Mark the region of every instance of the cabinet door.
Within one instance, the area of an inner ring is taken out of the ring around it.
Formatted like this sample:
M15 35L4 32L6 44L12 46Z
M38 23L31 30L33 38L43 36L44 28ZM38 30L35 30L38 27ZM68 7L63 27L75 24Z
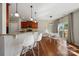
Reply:
M22 45L21 44L23 43L19 42L23 39L19 40L21 39L16 39L16 37L10 36L6 36L4 37L5 43L5 56L13 56L20 55L20 53L22 49Z
M34 29L38 28L38 23L32 22L32 28L36 28Z
M13 44L14 40L12 36L4 36L5 44L5 56L14 56L14 52L15 54Z

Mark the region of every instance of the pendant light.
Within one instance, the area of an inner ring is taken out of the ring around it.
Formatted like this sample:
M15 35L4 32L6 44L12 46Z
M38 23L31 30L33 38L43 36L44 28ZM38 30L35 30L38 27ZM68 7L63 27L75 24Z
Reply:
M52 21L52 16L50 16L50 19L49 24L52 24L51 19Z
M29 20L33 21L32 14L32 10L33 6L32 5L30 6L31 10L31 19Z
M36 18L36 16L37 12L35 10L35 18L34 22L37 23Z
M16 11L14 15L16 17L20 17L19 12L18 14L17 7L18 7L16 2Z

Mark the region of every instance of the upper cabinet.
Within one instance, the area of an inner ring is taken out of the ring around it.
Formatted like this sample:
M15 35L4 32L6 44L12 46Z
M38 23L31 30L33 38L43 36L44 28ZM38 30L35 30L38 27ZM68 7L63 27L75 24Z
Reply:
M21 23L21 27L22 31L24 29L27 31L31 31L35 30L35 32L38 28L38 22L30 21L22 21Z

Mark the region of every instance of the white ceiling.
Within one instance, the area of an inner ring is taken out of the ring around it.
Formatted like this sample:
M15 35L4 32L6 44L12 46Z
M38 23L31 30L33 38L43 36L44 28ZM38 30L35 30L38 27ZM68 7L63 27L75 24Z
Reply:
M28 18L26 19L30 18L31 14L30 4L31 5L33 6L33 17L36 18L38 20L49 20L51 15L53 17L51 19L53 20L63 16L79 8L79 3L19 3L17 9L18 7L18 12L22 18ZM15 4L12 3L11 6L11 10L13 14L15 11ZM36 11L37 12L36 17L35 16L34 12Z

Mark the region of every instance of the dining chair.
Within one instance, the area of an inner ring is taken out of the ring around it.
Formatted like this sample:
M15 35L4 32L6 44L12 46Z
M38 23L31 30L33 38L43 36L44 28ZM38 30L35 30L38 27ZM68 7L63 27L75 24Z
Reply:
M41 33L38 35L37 42L36 41L38 48L38 57L39 55L39 49L40 45L39 47L39 42L41 42L42 38L42 33Z
M33 48L37 47L38 52L37 53L38 55L36 56L39 56L39 43L42 39L42 33L36 33L38 34L34 35L34 43Z
M24 39L22 46L22 49L21 54L27 55L26 54L26 52L30 50L32 50L34 57L35 55L33 48L34 42L34 37L32 33L25 38Z

